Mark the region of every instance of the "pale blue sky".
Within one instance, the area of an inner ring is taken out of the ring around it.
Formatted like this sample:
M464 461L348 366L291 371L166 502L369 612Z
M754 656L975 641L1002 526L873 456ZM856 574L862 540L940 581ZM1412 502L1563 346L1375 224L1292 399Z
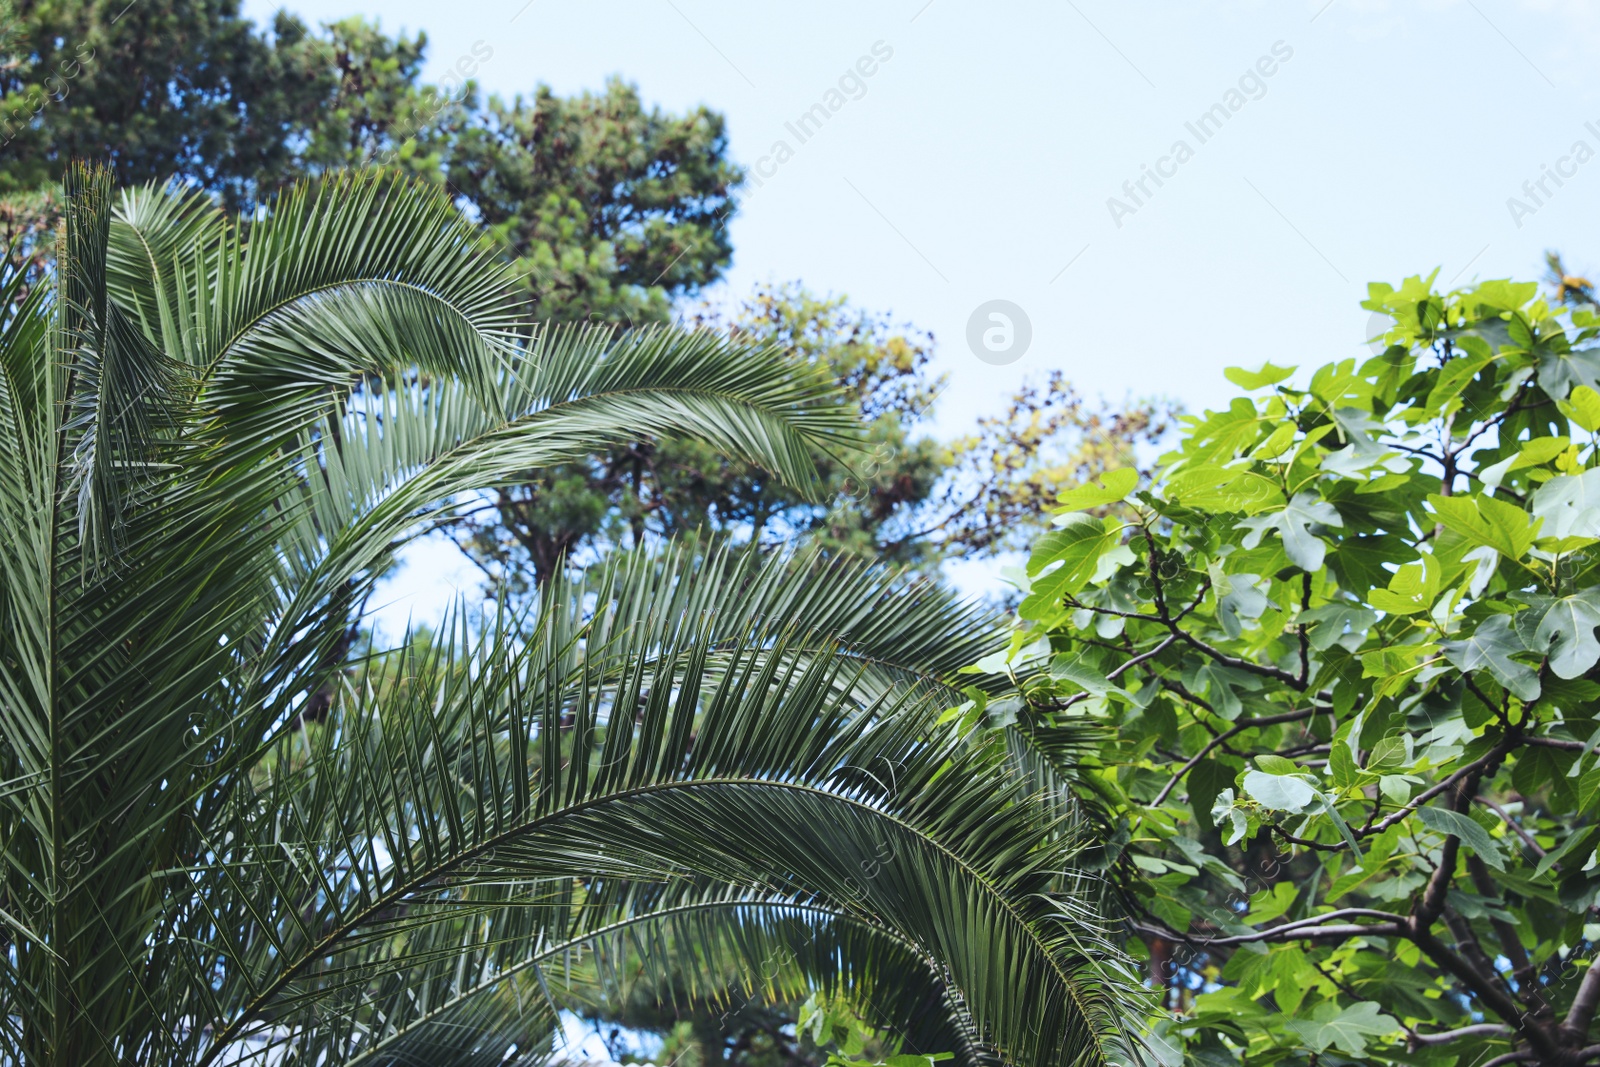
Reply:
M1268 361L1308 365L1363 352L1365 284L1442 267L1441 279L1538 275L1544 248L1562 248L1574 268L1600 270L1600 157L1576 163L1575 141L1600 152L1600 4L1587 0L1173 0L1020 3L924 0L786 5L710 0L464 0L299 0L289 8L314 21L363 12L390 30L427 30L432 79L488 48L476 74L485 90L509 95L545 81L562 93L598 87L613 73L637 83L646 99L674 110L704 103L727 114L734 158L753 166L782 139L795 151L749 199L731 226L736 259L721 295L745 293L756 281L798 279L933 330L951 386L940 404L939 425L953 433L992 409L1025 377L1058 367L1089 394L1168 393L1196 409L1227 398L1222 367ZM1032 319L1033 343L1022 360L1000 368L975 359L964 339L974 307L996 297L1019 304ZM892 53L803 145L786 129L877 46ZM433 552L404 585L423 615L455 564ZM1186 126L1219 102L1239 106L1203 144ZM1521 189L1548 165L1568 172L1560 187L1548 178L1537 205ZM1122 190L1149 165L1171 174L1132 200ZM1279 56L1236 97L1226 96L1278 44ZM264 20L279 4L246 0L246 13ZM1194 151L1181 165L1164 159L1181 139ZM1138 210L1115 219L1106 201L1114 195ZM1515 195L1535 211L1515 220L1506 202Z

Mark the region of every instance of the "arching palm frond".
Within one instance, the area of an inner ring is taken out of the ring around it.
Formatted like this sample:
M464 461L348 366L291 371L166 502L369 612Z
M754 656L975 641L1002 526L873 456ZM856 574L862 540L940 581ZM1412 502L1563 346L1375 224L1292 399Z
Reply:
M280 676L333 639L336 629L317 630L316 621L335 597L358 601L407 536L449 513L458 494L510 481L529 470L588 454L599 444L643 433L701 435L803 485L814 473L813 446L843 441L838 413L811 382L788 380L779 352L744 349L708 335L653 331L621 338L606 328L548 330L526 351L511 354L490 411L465 386L397 374L354 397L344 412L328 415L316 430L295 435L291 462L270 469L282 487L276 497L277 521L285 524L286 599L262 659L264 692L278 687Z
M1017 1062L1045 1065L1117 1061L1132 1037L1123 1030L1137 980L1065 879L1075 854L1021 780L1007 773L1002 749L969 744L918 686L868 698L851 683L859 667L840 654L788 655L786 633L762 634L709 673L712 624L686 625L651 647L633 643L658 631L647 625L604 636L547 618L526 644L511 639L518 627L489 623L470 648L441 647L374 682L319 734L319 747L296 766L292 738L241 810L210 877L230 879L236 912L205 920L216 956L235 961L244 1007L212 1024L225 1043L299 1019L320 1020L329 1056L351 1055L370 1032L409 1033L408 1011L429 997L452 1000L545 961L552 946L591 939L607 927L633 928L681 909L723 913L723 924L765 909L811 914L819 926L843 921L872 932L853 959L828 949L868 987L897 980L873 961L889 943L916 958L970 1021L969 1041ZM278 923L263 931L254 917L283 900ZM289 1024L284 1037L305 1053L309 1029ZM629 671L593 671L595 662L632 664ZM400 989L410 981L428 987L426 998Z
M145 186L120 190L109 218L107 260L105 282L108 295L160 350L189 362L182 340L186 323L179 319L180 309L195 303L186 283L190 277L213 277L229 222L215 203L201 190Z
M776 623L802 633L787 646L795 653L826 651L851 657L861 673L854 683L862 691L886 692L897 685L920 683L957 703L961 668L1005 646L1008 637L996 612L961 598L927 577L849 557L830 557L814 547L779 553L679 544L657 551L618 553L604 564L553 586L544 599L552 610L565 610L603 635L626 630L638 633L644 647L667 640L672 629L703 619L713 620L713 643L741 649Z
M411 987L395 1000L399 1011L380 1009L387 1024L380 1036L364 1042L352 1065L539 1063L562 1056L561 1044L553 1040L562 1010L593 1011L626 999L642 987L663 1003L698 1003L731 1012L754 999L775 1002L805 998L812 991L849 998L876 1026L900 1036L906 1051L930 1053L957 1050L962 1064L998 1063L989 1050L973 1043L974 1030L958 1005L951 1002L939 973L908 944L875 927L821 909L814 904L756 899L741 893L708 894L696 888L691 899L672 905L657 901L646 911L570 941L550 942L504 970L475 974L459 985L451 974L434 983ZM463 1056L463 1035L471 1035L474 1047Z

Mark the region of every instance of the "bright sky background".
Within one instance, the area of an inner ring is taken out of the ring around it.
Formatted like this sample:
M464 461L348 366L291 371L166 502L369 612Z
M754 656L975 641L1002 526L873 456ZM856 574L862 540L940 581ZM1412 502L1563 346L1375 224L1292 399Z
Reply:
M1600 271L1600 157L1576 164L1575 141L1600 154L1600 4L1587 0L1096 0L976 3L971 0L812 0L795 6L714 0L459 0L296 0L290 8L312 22L365 13L387 29L428 32L431 80L488 48L475 73L484 90L511 96L544 81L562 93L598 88L615 73L638 85L646 99L676 111L702 103L727 114L734 159L752 167L782 139L795 151L748 199L731 226L736 261L717 298L738 297L758 281L797 279L933 331L951 384L937 412L940 429L958 433L1028 377L1059 367L1085 392L1109 398L1162 392L1197 410L1229 396L1222 368L1270 361L1308 366L1363 353L1369 314L1358 307L1367 283L1442 268L1440 282L1541 274L1543 249L1560 248L1580 274ZM395 583L385 620L431 616L453 586L471 588L476 574L438 547L419 551ZM964 340L972 310L989 299L1012 300L1031 318L1033 343L1020 361L998 367L977 360ZM805 144L785 129L876 46L893 54ZM1184 126L1221 101L1275 47L1293 54L1245 90L1242 106L1204 144ZM1117 220L1106 203L1157 163L1173 174ZM1571 174L1534 201L1521 189L1549 166ZM264 21L279 4L245 0L245 13ZM1181 166L1162 160L1181 139L1194 151ZM1534 210L1514 219L1508 197Z

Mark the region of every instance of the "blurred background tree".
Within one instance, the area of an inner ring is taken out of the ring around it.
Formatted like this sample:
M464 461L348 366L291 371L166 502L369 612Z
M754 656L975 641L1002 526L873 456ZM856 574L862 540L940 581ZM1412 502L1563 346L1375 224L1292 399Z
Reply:
M136 4L103 0L21 0L0 10L0 21L9 25L0 62L0 137L6 145L0 167L0 193L33 192L57 181L73 158L99 159L112 167L120 184L180 177L214 191L234 207L253 203L258 195L295 176L295 143L334 93L337 79L327 44L293 16L280 12L267 34L240 16L236 0L143 0Z
M378 164L449 186L463 210L486 226L525 275L537 317L565 321L595 319L633 325L670 320L676 301L719 279L732 254L726 226L742 173L728 158L724 118L704 107L679 116L645 106L636 87L615 79L601 92L562 97L539 85L528 98L479 100L474 76L495 55L491 42L477 41L432 85L421 79L428 43L426 34L389 36L375 23L355 17L313 29L283 10L262 30L240 15L237 0L0 0L0 218L9 230L52 230L56 184L71 158L103 159L122 185L174 179L208 189L230 208L249 209L286 184L342 167Z
M603 92L561 97L545 86L508 101L492 96L484 108L468 107L452 114L440 134L448 143L447 180L526 277L538 317L563 321L602 321L638 325L671 320L676 300L718 280L733 254L726 223L735 209L733 195L743 172L728 159L724 116L703 107L678 116L644 106L636 87L613 78Z

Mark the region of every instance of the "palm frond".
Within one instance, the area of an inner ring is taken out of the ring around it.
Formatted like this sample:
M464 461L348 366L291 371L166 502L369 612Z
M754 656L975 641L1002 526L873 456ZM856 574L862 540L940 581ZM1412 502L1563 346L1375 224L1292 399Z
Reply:
M786 626L796 634L787 646L794 653L817 652L850 656L860 671L854 682L860 692L884 693L912 682L943 690L943 699L957 701L958 670L1003 647L1009 638L995 612L959 597L926 576L849 557L829 557L816 547L776 553L718 545L677 544L654 550L617 553L600 566L554 584L544 598L553 610L575 612L573 624L585 619L598 636L629 631L641 648L665 644L679 628L710 619L712 644L742 649L776 626Z
M985 1050L971 1044L972 1032L948 997L937 970L905 943L879 929L804 903L681 883L662 891L646 886L651 898L621 911L623 917L570 939L547 942L506 968L443 973L428 981L412 980L384 1001L367 1001L350 1063L373 1067L402 1064L500 1062L514 1046L516 1062L537 1063L558 1057L561 1048L550 1039L561 1011L589 1011L626 999L642 983L652 997L686 1006L697 1003L728 1010L757 998L779 1003L817 992L850 998L879 1026L903 1037L907 1051L959 1051L962 1066L991 1062ZM462 1056L463 1035L475 1042L470 1054Z
M609 922L638 884L697 880L818 907L896 938L930 961L971 1018L976 1040L1027 1063L1107 1062L1122 1033L1135 978L1117 965L1113 943L1060 880L1073 856L993 746L975 748L936 720L943 705L912 689L864 702L845 680L856 668L844 657L785 655L783 634L755 642L702 690L710 644L705 627L685 628L648 656L628 652L632 630L605 639L549 618L525 649L505 637L404 669L403 698L368 700L335 730L357 741L315 754L292 789L282 785L254 805L280 823L303 824L302 847L323 853L296 866L273 858L281 843L236 829L232 838L252 851L229 856L225 869L271 868L269 896L301 903L250 955L243 929L218 945L231 958L252 960L251 998L242 1018L277 1018L364 987L401 940L414 967L442 940L441 960L458 954L460 930L476 916L496 915L484 928L509 929L502 917L517 914L525 940L572 937L571 922ZM637 664L605 681L588 665L620 658ZM250 1026L218 1020L218 1030L233 1039ZM570 924L558 936L539 920L553 917Z
M551 946L687 925L703 914L705 951L787 935L773 915L801 908L834 938L860 941L830 964L881 991L893 952L914 954L973 1053L1042 1067L1116 1060L1138 989L1075 879L1079 846L996 743L974 743L942 719L953 669L995 640L990 619L932 589L890 574L804 555L769 561L727 554L635 558L566 585L530 619L502 615L445 629L429 649L375 657L351 680L343 650L365 594L398 545L470 492L637 435L692 434L804 485L817 449L849 446L849 412L777 353L672 330L634 335L529 328L477 232L441 196L362 174L294 191L264 216L229 225L192 195L147 188L114 201L104 174L74 170L58 281L21 299L17 277L0 275L0 687L0 1046L13 1062L211 1064L248 1054L311 1063L357 1055L387 1032L396 1046L436 1040L424 1004L484 1031L460 1047L488 1051L512 1031L494 1003ZM536 1012L519 1031L535 1056L544 1026ZM321 717L304 714L317 694L343 686ZM804 980L830 982L820 957Z
M153 184L120 190L109 224L106 283L109 297L151 342L163 351L175 355L186 352L178 310L185 302L185 279L212 275L229 226L223 213L202 190L167 187Z

